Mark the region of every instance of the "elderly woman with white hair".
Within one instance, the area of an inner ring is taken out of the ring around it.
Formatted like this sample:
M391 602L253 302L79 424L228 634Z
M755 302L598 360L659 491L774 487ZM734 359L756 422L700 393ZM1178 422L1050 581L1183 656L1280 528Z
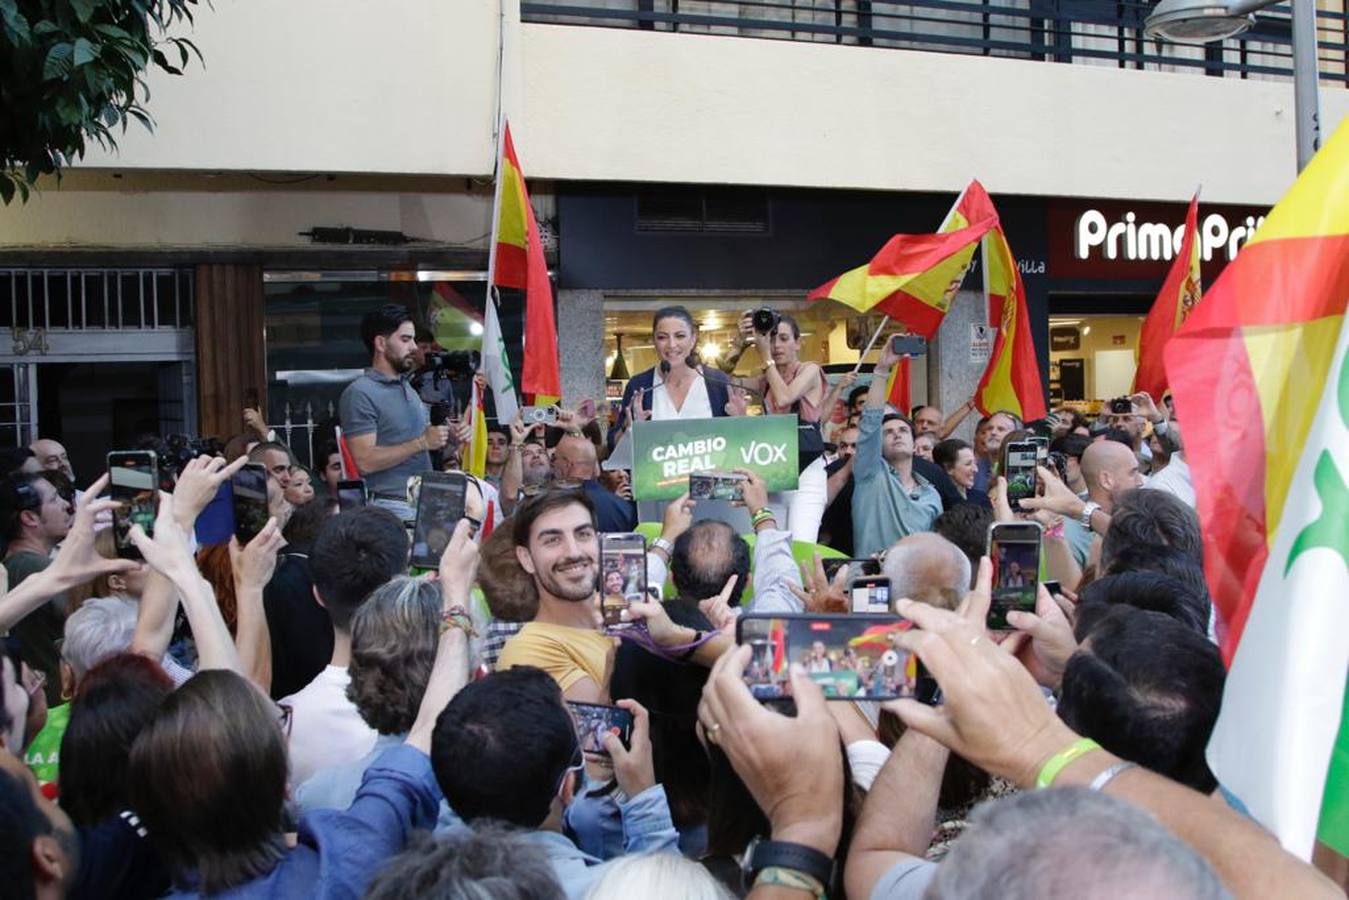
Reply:
M42 785L57 781L59 770L59 749L69 721L71 702L81 680L88 671L103 660L133 648L139 607L138 600L125 596L107 596L88 599L66 619L60 650L61 697L65 702L48 710L46 723L25 752L25 761ZM166 654L159 663L178 686L194 674Z

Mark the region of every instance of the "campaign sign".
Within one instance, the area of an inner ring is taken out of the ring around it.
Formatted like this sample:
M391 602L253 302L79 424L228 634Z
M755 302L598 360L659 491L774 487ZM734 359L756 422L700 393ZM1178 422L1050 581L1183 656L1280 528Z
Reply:
M753 471L763 478L769 491L795 490L798 484L798 419L796 415L767 415L660 421L642 421L633 424L633 493L636 500L666 500L678 497L687 489L689 474L713 472L728 473L737 468Z

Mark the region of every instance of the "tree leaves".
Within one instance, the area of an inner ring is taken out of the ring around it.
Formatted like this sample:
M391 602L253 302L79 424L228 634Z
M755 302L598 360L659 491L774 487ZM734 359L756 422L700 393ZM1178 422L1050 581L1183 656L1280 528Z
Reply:
M111 129L135 121L153 131L153 120L142 104L150 99L145 74L150 65L176 76L182 74L193 55L204 65L200 51L191 40L165 33L166 28L192 23L192 10L201 0L0 0L0 204L27 198L32 185L43 175L59 174L68 161L81 158L89 141L113 150L117 146Z

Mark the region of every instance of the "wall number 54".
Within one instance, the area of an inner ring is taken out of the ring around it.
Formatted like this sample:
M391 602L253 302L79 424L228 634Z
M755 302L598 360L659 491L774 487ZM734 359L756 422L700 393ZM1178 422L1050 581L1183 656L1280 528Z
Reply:
M49 351L45 329L39 328L26 330L14 327L12 334L13 338L13 353L17 356L24 356L34 352L44 355Z

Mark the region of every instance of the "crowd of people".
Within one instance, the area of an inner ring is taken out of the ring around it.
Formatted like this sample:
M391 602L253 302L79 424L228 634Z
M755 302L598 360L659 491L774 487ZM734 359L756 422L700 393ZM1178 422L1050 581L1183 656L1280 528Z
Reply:
M785 315L764 331L749 314L742 326L765 368L748 380L701 365L693 317L679 307L661 310L652 326L660 365L635 377L609 423L602 403L557 410L554 423L504 422L489 435L486 475L467 478L464 510L434 572L410 572L411 477L460 467L471 428L435 419L409 380L426 348L406 310L385 306L362 323L371 366L341 398L350 463L334 444L305 469L250 409L243 433L173 469L152 528L130 527L135 554L118 553L107 473L79 480L58 441L0 451L0 633L0 880L8 897L728 898L817 898L1338 897L1345 883L1286 853L1209 770L1204 753L1225 685L1180 425L1169 405L1140 394L1096 418L1066 409L1029 426L1005 411L979 418L972 444L952 436L975 407L890 409L885 376L899 359L885 346L864 389L800 360L800 328ZM766 412L799 415L802 480L793 496L773 496L755 471L741 471L746 534L686 495L667 504L646 550L646 594L605 625L600 536L639 527L629 473L600 465L634 420L743 414L754 397ZM736 639L742 617L850 613L852 581L866 574L889 580L881 601L905 622L834 645L808 641L799 656ZM988 629L995 568L987 553L990 525L1035 521L1044 535L1034 610L1008 611L1006 629ZM269 521L251 540L205 539L206 510L248 462L266 469ZM886 684L932 682L938 695L847 695L822 683L861 662L895 673ZM1031 497L1009 502L1005 448L1031 436L1046 445ZM350 474L364 481L366 505L338 501ZM771 703L746 682L777 667ZM826 575L828 547L855 561Z

